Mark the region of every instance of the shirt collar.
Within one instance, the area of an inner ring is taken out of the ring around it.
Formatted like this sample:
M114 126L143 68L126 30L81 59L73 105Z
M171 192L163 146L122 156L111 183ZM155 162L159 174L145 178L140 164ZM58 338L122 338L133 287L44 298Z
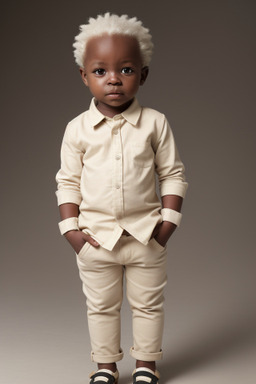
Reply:
M141 107L138 101L135 97L131 105L123 112L120 115L131 124L135 126L137 123L141 113L142 108ZM89 118L91 123L94 127L98 125L99 123L105 119L105 117L97 108L95 103L95 99L94 97L91 101L89 109Z

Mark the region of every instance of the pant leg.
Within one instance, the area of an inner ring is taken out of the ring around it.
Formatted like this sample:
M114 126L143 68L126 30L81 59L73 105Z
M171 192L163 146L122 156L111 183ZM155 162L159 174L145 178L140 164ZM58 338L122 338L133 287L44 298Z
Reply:
M129 262L127 260L125 269L126 281L127 297L131 307L133 315L133 332L134 344L130 351L131 355L138 360L149 361L161 360L162 356L162 352L161 348L164 322L164 317L163 306L164 300L163 291L167 281L166 270L166 257L167 253L165 248L158 244L155 239L150 240L149 244L146 246L135 240L130 241Z
M87 243L85 245L77 256L77 262L81 279L83 284L83 290L86 296L88 323L92 349L91 360L100 363L109 363L118 361L122 359L123 355L120 345L120 312L123 294L123 266L118 261L118 252L114 250L110 252L101 247L96 248Z

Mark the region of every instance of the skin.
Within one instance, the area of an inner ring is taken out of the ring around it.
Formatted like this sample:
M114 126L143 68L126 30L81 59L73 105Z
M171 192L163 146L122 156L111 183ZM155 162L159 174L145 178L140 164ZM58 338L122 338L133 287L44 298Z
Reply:
M111 117L121 113L129 107L138 91L139 87L145 83L148 73L148 67L143 67L140 50L137 40L133 37L120 35L105 35L90 39L86 48L84 63L84 67L80 69L82 80L96 99L99 111L106 116ZM66 238L76 252L79 253L85 242L89 242L93 247L99 247L99 244L94 239L80 231L70 231L65 234ZM154 229L152 236L163 246L165 246L169 238L175 230L177 226L172 223L164 221ZM162 204L163 208L170 208L180 212L183 199L175 195L167 195L162 197ZM79 206L72 203L67 203L59 206L60 212L61 220L71 217L78 217L79 213ZM155 361L148 362L137 360L136 367L146 367L154 371L156 368ZM115 362L108 364L98 364L98 369L109 369L114 372L117 370Z
M136 39L129 36L112 35L114 36L104 35L101 37L92 38L87 44L84 62L84 68L80 70L81 76L84 83L89 88L91 92L97 100L97 108L105 115L111 117L122 112L129 107L138 91L139 87L144 84L148 74L148 67L143 67L139 46Z

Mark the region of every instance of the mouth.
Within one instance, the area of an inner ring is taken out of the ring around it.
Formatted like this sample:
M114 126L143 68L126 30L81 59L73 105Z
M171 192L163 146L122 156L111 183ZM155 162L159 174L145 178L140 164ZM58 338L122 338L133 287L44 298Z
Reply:
M107 91L107 95L118 94L122 94L122 92L118 90L112 89L114 90L112 90L108 92Z
M108 97L115 99L122 97L123 93L122 92L112 91L110 92L109 92L105 95Z

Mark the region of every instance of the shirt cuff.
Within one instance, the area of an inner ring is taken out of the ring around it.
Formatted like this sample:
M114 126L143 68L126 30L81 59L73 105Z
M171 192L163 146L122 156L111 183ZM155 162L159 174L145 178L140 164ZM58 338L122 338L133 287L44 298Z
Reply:
M63 235L67 232L73 230L79 230L78 223L78 218L76 217L72 217L65 219L58 223L61 235Z
M57 190L56 193L57 198L58 206L67 203L73 203L79 206L80 206L82 199L82 197L80 193L69 191L61 190Z
M182 214L179 212L169 208L163 208L161 211L161 213L163 221L167 221L172 223L176 225L178 227L180 226L181 218L182 218Z
M176 182L162 182L161 186L160 187L160 191L161 197L167 195L175 195L179 196L183 198L185 197L188 186L188 183L184 182L180 183Z

